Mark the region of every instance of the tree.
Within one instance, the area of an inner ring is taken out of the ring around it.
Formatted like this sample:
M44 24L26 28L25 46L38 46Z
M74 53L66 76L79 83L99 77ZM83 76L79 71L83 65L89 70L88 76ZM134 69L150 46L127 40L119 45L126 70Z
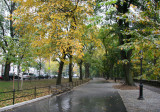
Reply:
M126 79L125 83L128 85L134 85L132 76L130 72L131 67L131 63L132 49L124 50L122 48L120 55L121 53L121 58L122 60L126 60L127 62L123 64L123 68L125 77ZM132 2L132 0L131 1L127 0L124 1L126 2L122 2L121 0L118 0L116 3L117 12L123 14L123 15L129 12L129 8ZM129 30L129 22L125 19L118 19L118 26L120 31L125 30L127 30L125 31ZM119 44L122 45L127 41L124 41L125 39L128 40L127 43L131 42L129 40L133 37L129 34L130 35L126 34L122 34L121 31L119 34L118 32L119 40Z
M135 10L139 9L142 11L138 13L138 16L134 14L133 15L134 21L132 18L133 24L133 30L130 31L130 33L136 38L133 40L134 50L134 59L133 57L134 69L136 72L137 70L141 69L135 66L139 64L138 63L137 60L139 56L137 55L140 50L143 50L143 58L146 60L143 60L143 78L154 79L154 80L158 77L159 71L159 66L157 63L159 60L159 54L158 56L159 50L158 52L159 46L159 37L160 31L156 29L159 29L159 25L158 25L160 21L158 7L160 6L160 2L156 0L151 1L145 0L147 1L141 2L139 1L141 5L137 5L135 2L132 6L134 9Z
M123 68L124 74L126 78L126 84L129 85L134 85L133 83L131 71L133 62L133 60L131 64L131 59L135 56L137 56L138 52L142 49L146 52L143 54L148 54L146 50L147 46L143 46L150 41L155 48L155 45L157 49L158 48L157 44L154 42L158 42L156 34L160 31L157 30L159 27L157 23L159 22L159 15L157 9L158 6L159 8L159 2L155 0L156 1L147 1L149 0L144 1L138 0L139 1L129 0L124 0L126 1L118 0L110 0L112 1L101 2L98 6L102 5L104 6L105 5L107 10L106 15L106 19L107 17L105 24L111 24L107 26L110 27L114 29L114 31L111 31L110 34L118 34L119 40L119 47L121 50L121 61L123 65ZM149 47L152 49L154 47ZM157 71L156 68L155 71ZM157 15L155 16L152 15Z
M50 51L50 56L54 53L56 53L57 57L59 55L61 61L60 62L57 84L61 84L61 75L64 63L65 58L66 60L66 55L68 54L72 55L75 48L77 53L82 48L80 43L82 35L84 22L87 15L92 13L92 7L88 6L91 5L92 1L87 1L87 4L83 5L84 4L79 3L79 1L73 3L72 1L68 0L56 0L53 2L52 0L44 1L40 0L36 1L26 1L26 2L19 0L14 0L22 5L16 10L17 20L16 27L17 29L23 25L25 25L22 23L27 23L25 29L32 35L29 37L33 38L33 40L32 45L36 47L37 46L49 46L47 50ZM86 9L86 5L88 4L87 8Z
M11 57L14 58L14 53L11 51L14 51L12 47L10 47L15 45L11 45L9 44L14 44L15 39L16 37L16 33L15 35L13 24L14 20L13 15L13 11L16 9L17 5L16 3L11 0L2 0L1 3L2 5L3 3L2 11L3 11L1 15L0 13L0 23L1 33L0 37L1 37L0 43L0 47L3 49L3 53L5 57L5 63L4 78L5 80L9 80L9 75L10 65L12 61L13 60L9 58ZM5 15L3 14L7 14L7 16ZM9 18L7 19L4 18ZM9 32L11 33L8 33Z

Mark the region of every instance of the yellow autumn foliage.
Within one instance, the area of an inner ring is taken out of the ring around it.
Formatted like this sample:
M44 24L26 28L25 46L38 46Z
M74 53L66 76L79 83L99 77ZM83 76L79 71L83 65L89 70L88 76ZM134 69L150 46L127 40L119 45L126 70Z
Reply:
M87 21L86 17L90 15L93 13L93 9L92 5L95 5L94 0L89 0L85 2L66 0L14 0L14 2L18 2L20 5L16 11L15 9L14 15L17 19L15 20L15 24L16 30L21 36L22 32L19 32L19 29L23 29L28 36L24 38L31 38L32 40L31 44L34 48L38 47L44 49L42 50L37 52L38 55L45 53L49 55L53 54L58 56L60 54L64 53L69 53L80 56L81 57L83 56L82 49L83 47L82 40L85 40L82 37L85 32L85 28ZM72 48L71 52L70 48Z

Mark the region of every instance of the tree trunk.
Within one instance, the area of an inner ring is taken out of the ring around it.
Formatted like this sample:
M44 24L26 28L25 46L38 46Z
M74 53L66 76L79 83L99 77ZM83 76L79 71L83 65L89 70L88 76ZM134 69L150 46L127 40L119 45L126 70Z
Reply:
M1 75L4 75L4 65L2 63Z
M20 77L20 65L18 65L18 91L19 89L19 84L20 80L19 75Z
M58 75L56 85L60 85L61 83L62 74L64 63L65 62L61 61L59 67Z
M9 81L9 77L10 65L10 61L9 63L7 58L5 65L4 75L4 79L5 81Z
M9 11L10 16L9 25L10 25L9 28L10 32L10 36L11 36L13 40L14 36L14 32L13 23L13 19L12 15L14 10L15 10L15 4L16 6L15 2L10 1L10 5L9 6L8 2L5 1L4 3L5 3ZM7 81L9 80L9 76L10 66L9 57L7 57L5 65L4 76L4 80ZM8 44L5 40L5 44L7 48L8 46ZM10 54L11 52L10 53L8 52L7 54Z
M39 81L40 79L40 74L41 74L39 69Z
M108 52L106 48L105 49L105 53L106 59L104 63L104 70L105 68L104 74L104 78L105 76L107 80L108 79L110 78L110 75L108 71L108 67L107 64L108 66L107 56L108 56L107 52Z
M21 86L21 91L23 88L23 78L24 70L22 74Z
M72 77L73 71L72 62L72 58L73 58L71 54L69 57L69 82L72 82Z
M135 85L133 81L133 80L132 76L130 72L131 66L130 57L131 59L132 50L129 50L127 53L127 57L126 55L125 57L126 54L122 53L124 54L121 54L121 55L123 59L127 59L128 61L128 63L124 63L123 65L123 69L125 78L125 84L127 85L131 85L131 86Z
M40 57L39 68L39 79L40 81L41 70L42 66L41 63L41 59Z
M128 61L127 63L123 63L123 67L122 65L123 69L125 78L125 84L127 85L131 85L131 86L135 85L131 74L130 72L131 66L131 61L130 63L131 59L132 51L131 49L127 51L121 50L121 59L124 60L124 59Z
M85 78L89 78L90 74L89 70L90 64L89 63L85 63Z
M132 76L130 73L130 62L128 63L123 65L124 67L123 66L125 78L125 84L128 85L133 86L134 84Z
M126 79L125 82L126 85L134 85L133 79L131 73L130 75L130 70L131 66L129 65L132 63L130 63L132 52L131 48L130 50L127 51L121 50L120 55L121 53L121 59L124 60L128 60L128 62L123 64L123 68L125 79ZM130 5L132 1L130 1L126 0L123 4L122 6L121 4L121 0L118 0L116 4L117 5L117 9L118 13L122 13L124 14L128 12ZM119 30L125 30L129 28L129 22L125 22L127 21L124 19L119 19L118 22ZM131 37L131 35L124 35L120 32L118 33L119 39L119 44L122 45L125 43L124 40L125 39L130 39Z
M82 67L82 65L83 61L81 59L79 65L80 76L80 80L83 80Z
M65 60L66 55L67 54L63 53L63 58L62 57L63 61L62 59L59 64L59 68L57 80L56 85L60 85L61 83L62 74L64 63L63 59L64 60Z

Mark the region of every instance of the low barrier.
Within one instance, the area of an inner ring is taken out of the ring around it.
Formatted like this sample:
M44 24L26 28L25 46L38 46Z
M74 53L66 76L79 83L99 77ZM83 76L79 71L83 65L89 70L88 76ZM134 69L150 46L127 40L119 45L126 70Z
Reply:
M85 80L80 80L75 82L67 83L59 85L53 85L41 87L36 87L28 89L19 90L15 90L15 89L12 91L0 92L1 99L0 99L0 107L1 107L13 104L14 106L14 104L19 102L23 102L22 98L23 100L25 97L27 101L27 99L29 100L42 96L44 96L52 93L54 95L59 94L72 89L72 88L80 85L89 81L89 79ZM1 105L1 104L5 104L1 102L7 102L6 105Z
M142 83L154 86L160 87L160 81L154 80L144 80L134 79L135 82L138 82L142 81Z

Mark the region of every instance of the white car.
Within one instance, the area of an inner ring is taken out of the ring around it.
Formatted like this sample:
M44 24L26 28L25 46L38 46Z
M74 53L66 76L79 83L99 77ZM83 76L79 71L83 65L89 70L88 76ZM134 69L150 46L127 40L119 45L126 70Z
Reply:
M59 76L57 75L49 75L49 78L52 79L57 78Z
M64 76L64 78L69 78L69 76Z
M35 75L32 73L24 73L21 75L21 79L25 80L26 79L30 79L28 80L35 79Z

